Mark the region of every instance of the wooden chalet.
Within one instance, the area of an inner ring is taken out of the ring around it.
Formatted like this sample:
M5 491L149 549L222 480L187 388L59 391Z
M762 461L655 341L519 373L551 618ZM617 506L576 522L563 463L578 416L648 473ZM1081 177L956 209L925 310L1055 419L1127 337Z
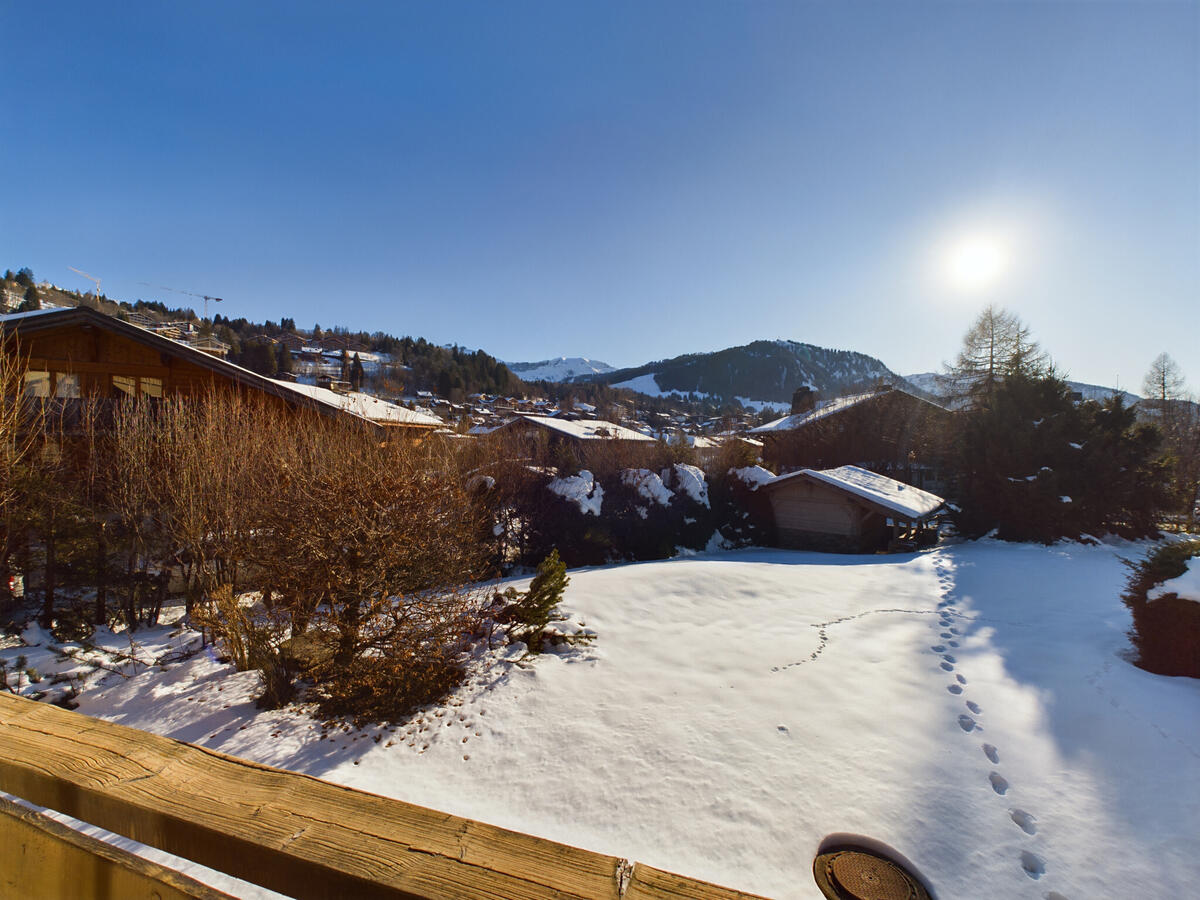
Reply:
M548 441L552 444L563 443L579 446L600 443L611 443L627 445L653 445L655 438L614 423L598 420L570 420L522 413L490 432L496 435L521 435L532 441Z
M921 487L943 490L945 465L953 428L954 412L905 390L889 386L816 404L800 398L790 415L749 431L748 436L763 440L762 456L768 467L781 472L803 468L820 469L855 464Z
M58 400L117 400L133 396L154 400L170 397L200 397L213 390L229 389L268 397L289 409L305 410L389 429L423 432L443 425L440 419L360 394L338 394L333 391L266 378L195 347L85 307L45 310L0 316L0 336L5 352L18 352L27 364L26 394Z
M848 552L872 552L885 549L913 548L936 541L937 529L935 517L946 503L941 497L883 475L853 465L826 470L805 469L766 481L760 489L770 500L776 546Z

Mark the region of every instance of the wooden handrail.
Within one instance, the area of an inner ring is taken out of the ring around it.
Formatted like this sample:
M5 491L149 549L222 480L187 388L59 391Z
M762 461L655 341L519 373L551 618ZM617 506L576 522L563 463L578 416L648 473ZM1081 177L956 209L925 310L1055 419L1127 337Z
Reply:
M753 896L619 859L244 760L11 695L0 695L0 790L256 884L298 898L428 898L498 900L545 898L690 898L721 900Z
M44 814L0 797L0 899L73 900L84 897L159 900L236 900L230 896L163 866L73 829Z

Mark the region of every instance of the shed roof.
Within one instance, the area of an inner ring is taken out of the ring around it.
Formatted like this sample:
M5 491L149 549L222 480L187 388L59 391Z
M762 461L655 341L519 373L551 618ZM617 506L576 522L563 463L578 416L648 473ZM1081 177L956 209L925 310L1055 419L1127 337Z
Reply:
M803 479L823 483L867 501L889 515L910 520L920 520L930 516L944 505L945 500L941 497L891 478L859 467L848 465L832 469L822 470L805 469L777 477L765 483L762 488L770 490L786 482Z

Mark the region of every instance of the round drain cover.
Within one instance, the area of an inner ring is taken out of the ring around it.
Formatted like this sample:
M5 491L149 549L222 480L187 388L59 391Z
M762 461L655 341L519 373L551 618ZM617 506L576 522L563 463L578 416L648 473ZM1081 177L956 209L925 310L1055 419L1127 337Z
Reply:
M820 854L814 862L814 877L825 895L833 900L929 900L929 895L916 879L894 862L876 854L856 849L848 849Z

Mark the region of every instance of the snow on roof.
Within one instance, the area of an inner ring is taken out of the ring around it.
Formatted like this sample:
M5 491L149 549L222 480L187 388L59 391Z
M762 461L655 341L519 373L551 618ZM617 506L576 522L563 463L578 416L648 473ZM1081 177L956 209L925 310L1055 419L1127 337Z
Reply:
M748 433L757 434L794 430L831 415L848 409L870 399L892 393L903 394L938 408L945 409L938 404L899 388L890 387L828 400L819 404L813 409L807 412L793 414L752 429Z
M768 488L793 478L804 477L817 480L856 495L888 510L898 517L909 519L920 519L932 514L945 503L944 499L933 494L883 475L854 466L847 465L832 469L822 470L805 469L777 477L766 483Z
M276 384L320 402L380 424L422 426L440 426L444 423L437 416L408 409L361 392L340 393L329 389L310 385L275 380Z
M0 315L0 324L12 321L18 321L52 313L61 312L62 308L57 307L53 308L44 308L30 311Z
M793 414L752 429L748 432L754 434L793 430L837 412L847 409L878 395L877 390L824 401L808 412Z
M616 424L600 420L573 421L528 414L521 414L513 422L526 421L577 439L590 440L616 439L629 441L652 442L653 438Z

